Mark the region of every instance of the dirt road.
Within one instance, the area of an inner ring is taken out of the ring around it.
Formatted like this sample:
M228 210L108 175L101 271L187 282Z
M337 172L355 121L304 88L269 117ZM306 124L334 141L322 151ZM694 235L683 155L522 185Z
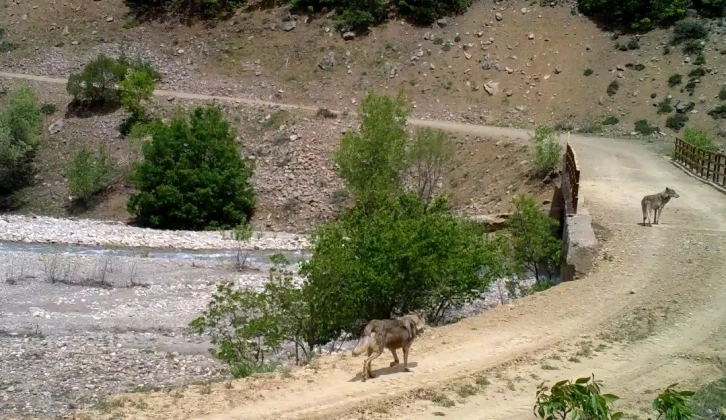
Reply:
M726 361L726 263L726 196L688 176L641 145L612 139L572 137L582 168L581 202L592 214L603 242L602 256L591 275L450 326L430 330L412 349L412 373L402 373L400 368L385 368L390 358L381 356L374 364L381 376L365 383L358 381L363 360L341 355L321 357L310 367L282 375L238 381L228 385L201 386L179 396L166 393L134 395L131 400L143 399L143 409L128 404L118 410L135 419L317 419L430 418L444 416L460 419L521 419L530 417L537 383L592 374L605 381L606 390L622 396L617 407L638 415L659 390L674 382L693 387L724 373L721 360ZM668 204L660 226L640 227L640 197L663 190L668 185L682 196ZM411 123L496 138L526 138L527 131L412 119ZM225 99L218 97L167 92L156 93L195 99ZM268 104L261 101L238 100L242 103Z

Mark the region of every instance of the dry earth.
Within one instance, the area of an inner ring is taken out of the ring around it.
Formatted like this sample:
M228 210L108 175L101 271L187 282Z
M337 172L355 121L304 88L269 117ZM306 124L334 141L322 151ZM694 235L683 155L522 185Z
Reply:
M610 390L624 397L617 406L633 415L641 415L656 392L674 381L691 388L722 375L726 332L726 266L722 263L726 240L726 201L721 193L678 170L667 161L639 144L611 139L572 136L583 169L582 190L585 205L595 217L603 246L594 274L446 327L431 329L414 346L411 359L412 374L395 369L385 368L386 358L376 364L381 377L364 383L359 381L361 360L346 355L322 357L307 368L219 385L187 388L181 395L163 392L122 396L102 412L80 413L75 418L192 419L321 419L424 418L446 416L456 418L523 419L530 414L536 382L595 374ZM661 226L641 227L638 200L644 194L660 190L667 185L682 194L668 205ZM492 134L487 127L467 127L483 136ZM444 122L441 127L455 128Z

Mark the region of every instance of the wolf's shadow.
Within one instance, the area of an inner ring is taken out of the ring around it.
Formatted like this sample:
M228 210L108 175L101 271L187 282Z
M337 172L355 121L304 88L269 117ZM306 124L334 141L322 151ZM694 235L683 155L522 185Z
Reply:
M406 373L402 362L397 365L392 367L385 367L377 369L372 368L372 373L376 374L380 376L384 376L399 373ZM361 381L363 374L360 370L353 378L348 381L351 382ZM417 366L417 362L408 362L409 370ZM364 358L362 358L360 364L361 369L362 371L362 365ZM376 378L370 378L368 380L373 380ZM373 361L374 365L377 359Z

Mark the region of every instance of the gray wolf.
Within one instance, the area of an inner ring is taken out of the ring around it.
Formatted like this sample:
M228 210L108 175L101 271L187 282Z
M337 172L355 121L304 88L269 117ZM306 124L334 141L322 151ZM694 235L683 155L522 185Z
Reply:
M364 352L368 355L363 364L363 381L369 378L374 378L378 376L371 371L371 362L381 355L385 349L390 349L394 359L389 366L393 367L400 363L397 354L396 349L402 349L404 358L404 371L410 372L407 362L409 350L415 338L423 332L426 326L425 315L419 312L414 312L399 318L383 320L372 320L366 325L360 342L352 352L353 356L358 356Z
M658 224L664 206L669 202L671 198L679 198L679 196L675 190L666 187L664 191L657 194L647 195L641 200L641 204L643 215L643 225L646 225L646 218L648 221L648 225L651 225L650 220L650 214L653 213L653 223Z

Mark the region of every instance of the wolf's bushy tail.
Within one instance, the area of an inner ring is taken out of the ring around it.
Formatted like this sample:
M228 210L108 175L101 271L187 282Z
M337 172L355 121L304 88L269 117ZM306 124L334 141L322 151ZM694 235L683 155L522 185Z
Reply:
M362 338L357 346L353 349L352 354L354 356L358 356L362 354L369 346L370 341L375 338L374 337L375 333L371 333L370 335L366 335Z

